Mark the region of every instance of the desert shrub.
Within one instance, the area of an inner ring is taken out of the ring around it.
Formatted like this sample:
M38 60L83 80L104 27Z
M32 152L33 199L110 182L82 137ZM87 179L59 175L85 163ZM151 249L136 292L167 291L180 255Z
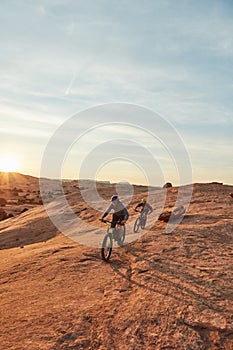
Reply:
M2 207L6 205L7 204L7 200L4 198L0 198L0 206Z
M26 199L22 198L21 198L19 199L18 200L18 204L25 204L26 203Z
M0 221L7 219L7 213L2 209L0 209Z
M42 198L41 197L37 197L37 200L36 198L35 203L40 205L43 204Z
M17 189L13 189L12 193L14 196L18 196L18 190Z

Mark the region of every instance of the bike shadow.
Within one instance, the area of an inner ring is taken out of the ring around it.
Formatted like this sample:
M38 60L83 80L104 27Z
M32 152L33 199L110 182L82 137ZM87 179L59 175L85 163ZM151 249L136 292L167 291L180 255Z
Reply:
M184 265L174 259L168 262L166 258L160 257L151 258L143 255L147 251L146 249L129 246L123 246L124 252L120 253L120 257L112 259L109 264L114 273L115 273L127 282L130 289L131 288L136 287L151 292L162 295L164 297L170 297L178 302L186 305L192 303L194 299L198 305L202 305L202 307L208 308L218 312L225 310L223 307L213 303L213 301L216 297L212 289L212 284L208 285L202 278L195 277L192 271L187 272ZM145 267L142 268L137 268L137 262L141 262L139 263ZM123 256L127 252L127 257ZM134 268L131 263L133 261Z

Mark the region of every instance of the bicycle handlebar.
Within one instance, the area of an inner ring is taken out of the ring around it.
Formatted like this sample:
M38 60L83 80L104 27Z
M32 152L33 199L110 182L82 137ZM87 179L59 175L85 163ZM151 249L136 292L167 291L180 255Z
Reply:
M104 223L108 223L112 224L114 222L108 221L110 220L99 219L100 221ZM120 225L124 226L122 225L126 225L118 222L115 224Z
M104 223L108 223L112 224L112 222L108 220L100 219L98 220Z

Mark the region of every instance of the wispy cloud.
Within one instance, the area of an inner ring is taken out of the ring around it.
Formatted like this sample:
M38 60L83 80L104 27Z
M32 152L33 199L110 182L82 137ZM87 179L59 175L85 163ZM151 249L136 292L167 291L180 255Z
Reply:
M42 135L47 136L54 130L71 115L78 111L98 104L110 102L130 102L150 108L161 114L178 129L191 151L193 158L204 164L206 155L202 154L200 146L207 140L206 147L214 144L218 130L222 133L218 143L218 157L227 152L228 140L224 144L225 136L233 126L232 82L233 66L233 21L233 7L231 1L186 1L176 2L168 0L164 1L132 1L112 3L106 0L99 2L88 1L50 0L39 4L13 1L2 3L0 18L0 35L1 43L0 72L2 104L0 114L6 121L5 131L9 130L13 134L19 132L20 122L26 133L41 138L41 145L46 145ZM40 135L35 129L42 130ZM15 132L11 131L15 124Z

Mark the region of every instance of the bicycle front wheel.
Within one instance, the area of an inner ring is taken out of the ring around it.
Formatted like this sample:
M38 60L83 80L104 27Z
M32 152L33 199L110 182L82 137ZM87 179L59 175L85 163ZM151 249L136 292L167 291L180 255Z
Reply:
M101 256L104 261L108 261L111 255L112 250L113 242L111 234L107 233L104 238L102 244L101 252Z
M138 232L140 225L140 218L138 217L135 222L134 225L134 231L135 233Z

